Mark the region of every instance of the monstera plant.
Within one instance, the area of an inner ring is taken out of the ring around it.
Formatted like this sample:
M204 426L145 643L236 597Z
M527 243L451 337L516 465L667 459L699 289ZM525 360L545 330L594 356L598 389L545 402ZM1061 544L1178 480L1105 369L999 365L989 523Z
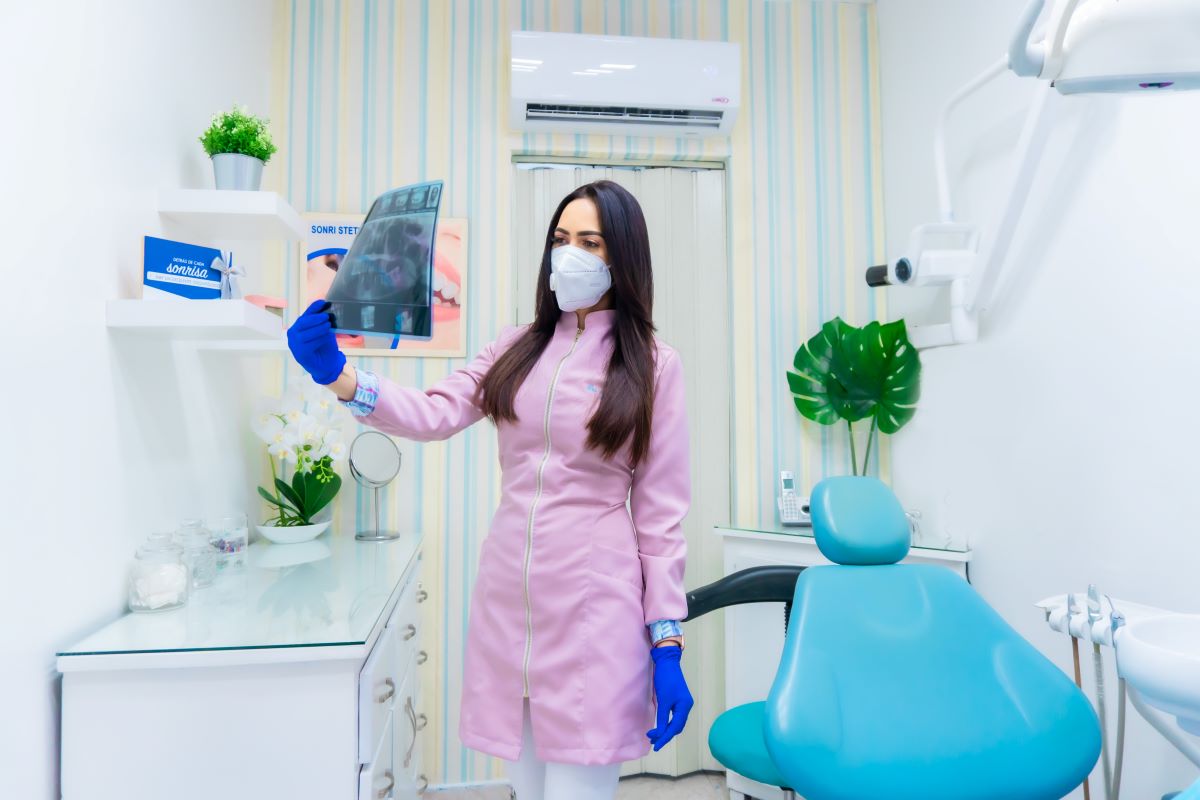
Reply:
M849 435L852 467L855 475L866 473L876 433L894 434L914 416L920 392L920 361L916 350L908 340L906 326L902 320L884 324L872 322L860 329L835 317L795 353L794 370L788 370L787 380L797 408L804 417L822 425L833 425L844 419ZM854 423L871 420L860 473L856 449Z

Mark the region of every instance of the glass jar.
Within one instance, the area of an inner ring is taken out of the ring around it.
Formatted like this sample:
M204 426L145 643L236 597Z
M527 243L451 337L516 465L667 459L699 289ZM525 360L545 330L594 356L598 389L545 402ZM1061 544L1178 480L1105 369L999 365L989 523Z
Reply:
M182 522L178 531L179 543L183 549L183 559L190 572L192 589L204 588L212 584L217 572L217 552L211 543L211 534L202 521L197 519L189 519Z
M217 565L219 570L240 567L244 564L245 551L248 544L248 531L246 515L235 513L210 520L209 525L212 545L217 554Z
M174 541L173 533L167 531L156 531L137 549L130 576L128 600L130 610L137 612L161 611L180 607L187 603L189 580L188 568L183 560L183 548Z

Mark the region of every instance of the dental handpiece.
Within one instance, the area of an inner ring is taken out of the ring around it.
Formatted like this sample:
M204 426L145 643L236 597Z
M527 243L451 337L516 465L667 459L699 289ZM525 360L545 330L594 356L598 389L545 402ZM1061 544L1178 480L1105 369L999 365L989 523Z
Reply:
M1102 765L1106 800L1112 800L1112 768L1108 744L1109 732L1107 726L1105 687L1102 656L1099 643L1093 639L1093 662L1097 691L1098 716L1102 732ZM1102 607L1098 590L1095 584L1089 584L1087 596L1087 612L1089 624L1089 634L1095 630L1095 625L1102 617Z

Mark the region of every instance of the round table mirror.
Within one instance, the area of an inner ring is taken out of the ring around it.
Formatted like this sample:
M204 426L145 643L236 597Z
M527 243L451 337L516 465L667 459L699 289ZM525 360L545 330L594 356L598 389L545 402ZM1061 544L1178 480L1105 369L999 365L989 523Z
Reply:
M381 522L381 502L380 492L399 474L401 463L401 454L397 445L389 436L377 431L367 431L358 435L351 444L348 458L351 474L360 485L373 490L373 510L374 528L367 530L359 530L356 534L356 539L366 541L384 541L398 538L398 532L383 529Z

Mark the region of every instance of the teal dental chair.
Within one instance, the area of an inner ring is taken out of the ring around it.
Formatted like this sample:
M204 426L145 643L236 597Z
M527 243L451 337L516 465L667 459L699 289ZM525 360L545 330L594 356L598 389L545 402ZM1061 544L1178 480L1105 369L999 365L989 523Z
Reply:
M1065 675L1003 621L963 579L941 566L896 564L909 552L909 525L899 502L884 484L872 478L848 477L827 479L814 488L810 502L816 544L833 565L806 568L772 567L744 570L689 594L689 618L740 602L789 601L783 655L767 700L738 706L721 714L710 729L709 744L714 757L731 770L808 800L1058 800L1082 782L1100 755L1100 729L1090 702Z

